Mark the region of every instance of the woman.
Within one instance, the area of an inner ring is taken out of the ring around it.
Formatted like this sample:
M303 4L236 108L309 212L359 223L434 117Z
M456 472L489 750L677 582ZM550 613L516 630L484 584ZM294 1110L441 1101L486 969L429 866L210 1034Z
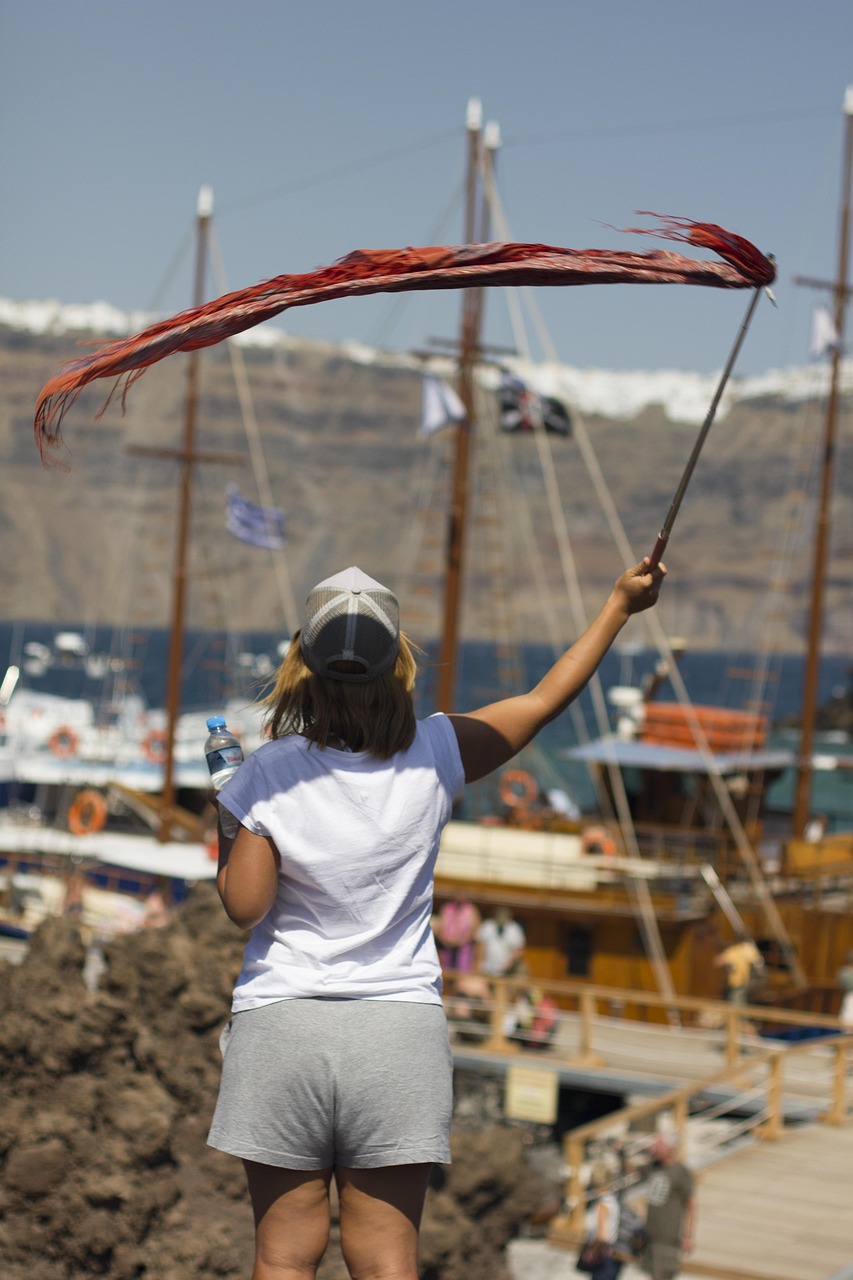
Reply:
M441 971L430 926L434 868L440 836L464 785L500 768L579 694L630 615L654 605L665 569L643 562L621 576L596 620L531 691L462 715L435 715L417 722L413 711L414 657L399 628L399 603L389 590L353 567L321 583L308 594L301 631L294 637L267 701L269 741L249 757L220 794L220 804L241 823L233 843L220 831L219 892L229 918L252 931L234 993L232 1018L223 1040L223 1077L209 1142L244 1160L256 1226L255 1280L294 1280L314 1276L328 1242L330 1179L338 1185L342 1253L352 1276L417 1280L417 1233L432 1163L448 1163L453 1070L441 997Z
M585 1242L581 1257L582 1265L577 1268L590 1276L592 1280L618 1280L624 1262L613 1255L619 1224L619 1205L616 1195L608 1189L611 1178L609 1169L603 1164L595 1164L590 1173L590 1190L593 1194L585 1215Z

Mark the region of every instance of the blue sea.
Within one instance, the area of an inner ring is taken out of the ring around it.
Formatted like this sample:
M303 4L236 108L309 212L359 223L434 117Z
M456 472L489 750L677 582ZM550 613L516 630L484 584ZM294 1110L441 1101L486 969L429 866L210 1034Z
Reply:
M10 664L22 666L21 685L68 697L110 701L130 692L140 694L151 708L164 705L168 642L166 630L124 631L31 623L0 624L0 679ZM181 711L220 709L228 699L254 700L264 689L264 678L252 673L259 665L274 670L280 633L254 632L235 634L188 632L184 640ZM585 767L563 759L563 750L598 732L588 691L577 704L546 729L517 763L535 775L544 789L564 789L582 808L592 806L593 795ZM688 651L678 667L693 702L729 707L743 707L751 695L750 678L755 667L754 653ZM486 643L463 643L459 656L457 707L463 712L507 694L501 678L507 655ZM775 742L794 748L797 735L783 726L800 712L804 663L799 655L773 655L763 699ZM835 815L834 826L853 822L853 772L814 774L814 810ZM605 691L616 684L636 684L655 670L659 655L653 650L613 651L606 656L599 673ZM850 689L852 667L848 657L831 657L822 661L818 702L825 703ZM529 645L514 654L523 687L530 687L546 672L554 657L548 646ZM434 712L438 660L428 650L415 688L418 715ZM467 790L465 816L476 818L499 808L494 778ZM86 657L56 654L53 641L60 630L82 634L89 652ZM790 779L782 779L775 789L774 806L789 808ZM853 753L851 745L817 742L816 751ZM41 667L32 661L33 646L44 646L51 658ZM656 695L663 701L676 696L667 682Z

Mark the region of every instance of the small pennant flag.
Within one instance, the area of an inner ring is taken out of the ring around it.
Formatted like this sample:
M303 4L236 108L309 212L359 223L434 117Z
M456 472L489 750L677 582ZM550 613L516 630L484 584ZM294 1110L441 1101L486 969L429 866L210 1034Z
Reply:
M423 400L422 419L420 431L421 435L430 435L451 423L464 421L467 415L461 400L455 391L433 374L425 374L423 381Z
M838 348L838 336L833 318L827 306L820 305L814 309L812 320L811 349L811 356L817 360L831 354Z
M228 531L239 540L259 548L273 550L282 549L285 541L285 515L283 509L262 507L247 500L239 491L236 485L230 484L227 489L226 522Z

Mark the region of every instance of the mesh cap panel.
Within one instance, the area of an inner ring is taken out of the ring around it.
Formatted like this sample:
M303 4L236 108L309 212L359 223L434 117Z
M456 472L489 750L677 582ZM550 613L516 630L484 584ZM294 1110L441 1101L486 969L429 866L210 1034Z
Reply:
M314 586L307 599L300 639L303 657L310 670L319 675L345 682L366 682L380 675L393 665L399 651L399 604L393 593L354 566ZM360 664L361 672L343 672L331 668L336 661Z

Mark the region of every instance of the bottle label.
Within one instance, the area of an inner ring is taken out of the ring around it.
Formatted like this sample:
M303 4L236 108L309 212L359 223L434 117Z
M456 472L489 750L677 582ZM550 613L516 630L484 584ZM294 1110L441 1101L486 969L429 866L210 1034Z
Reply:
M243 762L243 753L240 744L235 744L214 749L206 754L207 763L211 777L223 771L236 769Z

